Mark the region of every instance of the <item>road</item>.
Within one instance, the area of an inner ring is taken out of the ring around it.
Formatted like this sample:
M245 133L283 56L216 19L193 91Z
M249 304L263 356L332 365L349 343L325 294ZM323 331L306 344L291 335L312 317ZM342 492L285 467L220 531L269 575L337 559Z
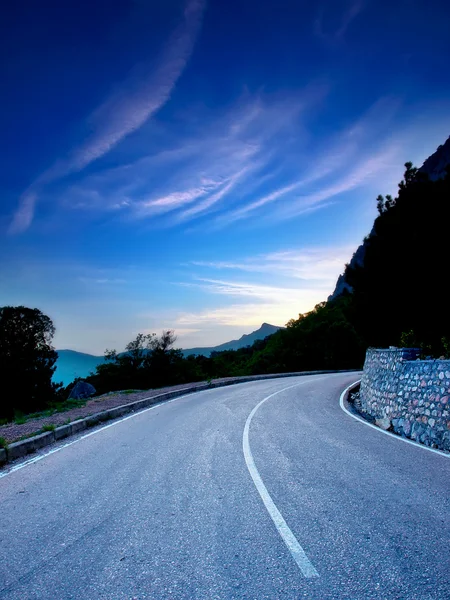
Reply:
M97 432L0 479L0 599L19 600L109 600L318 599L391 599L443 600L449 597L450 504L449 499L450 459L381 434L348 416L339 408L339 394L358 377L353 373L259 381L201 392L165 403ZM285 523L274 523L274 508ZM289 547L289 531L298 548Z

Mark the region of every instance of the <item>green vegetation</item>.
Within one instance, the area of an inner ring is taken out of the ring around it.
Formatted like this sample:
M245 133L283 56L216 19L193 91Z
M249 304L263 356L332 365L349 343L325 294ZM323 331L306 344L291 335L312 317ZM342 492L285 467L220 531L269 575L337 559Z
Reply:
M133 393L138 389L146 389L178 384L188 381L189 370L185 368L189 361L184 359L181 351L172 348L176 338L173 331L164 331L160 338L153 334L138 334L136 338L127 345L124 353L119 354L114 350L106 350L105 355L105 362L98 365L94 375L89 376L86 380L94 386L100 395L111 390L126 390L121 393ZM198 380L197 376L194 380Z
M55 430L56 428L57 427L53 424L47 424L42 427L42 432L50 432Z
M42 416L50 416L56 413L64 412L71 409L85 406L87 399L77 399L71 398L66 400L53 402L49 403L49 409L42 413L38 413ZM73 384L67 387L72 389ZM62 396L60 393L58 397Z
M16 424L23 424L31 420L51 417L55 414L65 412L72 409L85 406L87 399L69 399L62 401L50 401L48 404L49 408L42 411L35 412L24 415L20 411L15 413L13 421ZM12 421L7 419L2 419L0 421L0 425L6 425ZM57 394L57 398L64 394L66 390L62 390ZM67 387L72 388L73 384ZM66 421L69 423L70 419Z
M0 448L5 448L5 450L8 446L6 439L4 437L0 437Z
M14 423L20 425L26 423L27 419L27 416L24 415L19 411L15 413L14 419Z

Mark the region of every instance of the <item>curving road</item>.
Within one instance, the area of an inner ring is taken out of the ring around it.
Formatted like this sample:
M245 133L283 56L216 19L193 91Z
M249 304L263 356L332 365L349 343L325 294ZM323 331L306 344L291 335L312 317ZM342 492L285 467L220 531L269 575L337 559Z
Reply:
M358 377L353 373L268 380L209 390L175 400L116 423L0 478L0 599L97 600L153 599L157 600L270 599L375 599L442 600L449 597L450 504L449 499L450 459L383 435L346 415L339 407L339 393Z

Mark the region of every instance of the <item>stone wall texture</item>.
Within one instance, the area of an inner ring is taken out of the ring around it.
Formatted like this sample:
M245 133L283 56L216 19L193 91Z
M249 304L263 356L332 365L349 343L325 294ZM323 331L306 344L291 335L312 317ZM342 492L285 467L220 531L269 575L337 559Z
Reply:
M360 391L360 411L373 419L382 428L392 430L401 435L438 449L450 451L450 360L416 360L418 349L371 349L367 351Z

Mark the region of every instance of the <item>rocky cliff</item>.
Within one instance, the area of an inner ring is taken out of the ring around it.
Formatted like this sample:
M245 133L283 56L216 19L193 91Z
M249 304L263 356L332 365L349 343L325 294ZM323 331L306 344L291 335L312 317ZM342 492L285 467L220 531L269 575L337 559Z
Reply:
M439 146L435 153L427 159L419 170L428 174L429 178L433 180L439 179L444 177L446 173L446 169L450 164L450 136L443 145Z

